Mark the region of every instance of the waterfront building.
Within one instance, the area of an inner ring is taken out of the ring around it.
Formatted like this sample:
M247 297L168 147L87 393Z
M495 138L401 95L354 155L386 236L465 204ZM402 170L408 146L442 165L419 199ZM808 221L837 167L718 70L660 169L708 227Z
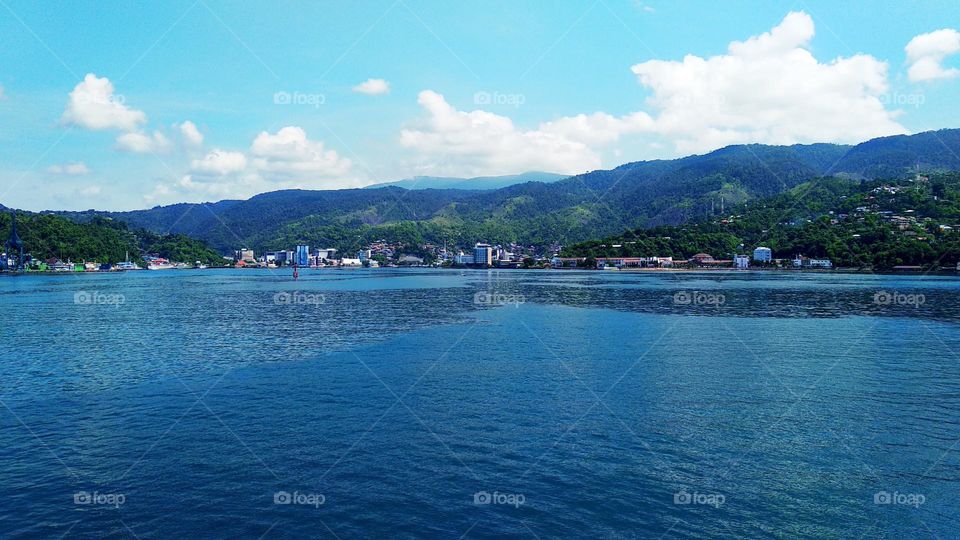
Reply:
M247 248L243 248L235 252L235 260L240 261L247 263L255 263L256 261L255 255L253 250Z
M735 268L740 269L745 269L749 268L749 264L750 258L746 255L738 255L740 254L734 256L734 264Z
M297 266L306 267L310 266L310 249L308 245L298 245L295 252L294 257L294 262Z
M819 268L828 269L832 268L832 261L829 259L818 259L805 257L799 254L793 261L793 266L797 268Z
M454 263L458 265L470 265L474 264L474 255L467 255L461 252L454 257Z
M480 243L476 243L474 250L474 264L478 265L491 266L493 262L493 249L490 244Z
M753 260L757 262L771 262L773 258L772 257L772 251L770 248L761 246L756 248L753 252Z
M336 254L337 250L333 248L318 248L313 251L313 255L315 259L320 260L332 260L336 258Z
M420 257L412 255L405 254L400 256L398 260L398 264L403 265L421 265L424 263L424 259Z

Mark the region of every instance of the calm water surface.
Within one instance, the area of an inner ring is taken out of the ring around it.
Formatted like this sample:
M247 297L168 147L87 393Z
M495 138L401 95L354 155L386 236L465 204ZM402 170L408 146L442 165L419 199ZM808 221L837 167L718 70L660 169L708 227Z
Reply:
M957 278L755 273L661 273L390 270L306 271L296 283L284 272L210 270L0 278L4 355L0 374L0 537L206 538L954 538L960 528L960 284Z

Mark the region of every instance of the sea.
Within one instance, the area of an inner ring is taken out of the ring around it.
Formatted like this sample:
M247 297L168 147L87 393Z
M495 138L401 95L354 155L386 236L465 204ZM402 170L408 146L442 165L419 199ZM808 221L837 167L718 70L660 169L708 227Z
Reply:
M188 270L0 276L0 538L13 538L957 538L960 525L960 277L781 272L644 272L388 269L303 270L297 281L285 270Z

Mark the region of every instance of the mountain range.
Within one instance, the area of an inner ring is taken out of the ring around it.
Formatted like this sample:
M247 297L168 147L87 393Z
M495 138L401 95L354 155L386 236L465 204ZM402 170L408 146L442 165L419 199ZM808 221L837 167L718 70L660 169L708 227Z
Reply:
M904 176L915 171L960 170L960 130L953 129L874 139L854 146L831 144L776 146L755 144L730 146L705 154L676 159L633 162L608 170L599 170L550 182L530 181L495 189L409 189L392 185L373 188L320 191L288 190L260 194L247 200L229 200L212 203L186 203L128 212L54 212L80 222L96 216L110 217L160 234L177 233L204 240L223 253L245 246L258 250L288 248L298 243L329 246L348 251L375 239L414 243L428 241L466 245L481 240L544 246L569 243L609 236L631 228L678 224L714 217L733 205L781 193L817 177L834 176L857 180Z
M528 182L535 182L552 183L570 176L544 172L532 171L513 175L476 177L470 178L450 177L418 176L411 178L392 182L380 183L365 187L364 189L375 189L385 187L398 187L408 189L451 189L474 190L493 190Z

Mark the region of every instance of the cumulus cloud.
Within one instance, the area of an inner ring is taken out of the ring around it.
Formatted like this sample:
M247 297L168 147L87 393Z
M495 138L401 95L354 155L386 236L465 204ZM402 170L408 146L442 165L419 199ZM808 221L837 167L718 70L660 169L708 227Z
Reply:
M79 191L79 195L87 197L95 196L101 194L102 190L101 186L95 185L91 185L80 189Z
M370 95L376 95L385 94L390 91L390 85L386 80L370 78L364 82L353 87L352 90L355 92Z
M235 152L218 149L214 149L201 159L192 160L191 167L194 172L211 174L222 176L243 171L247 166L247 157L241 152Z
M420 171L428 173L474 175L514 173L527 170L545 170L572 174L600 167L600 157L584 143L566 138L558 126L549 130L524 130L516 127L510 118L481 110L461 111L450 105L441 94L428 90L419 93L418 102L428 115L420 127L401 130L400 145L417 151Z
M107 77L99 78L91 72L70 92L67 104L62 116L61 121L66 124L70 124L90 130L101 130L114 129L128 131L134 131L142 124L147 123L146 113L126 106L124 96L116 94L113 85Z
M47 173L72 176L87 175L90 171L86 164L81 161L78 162L72 162L61 164L50 165L47 169Z
M156 184L153 191L144 197L147 202L217 200L225 198L245 198L260 193L282 189L337 189L360 186L369 183L368 179L359 177L354 173L351 161L341 156L334 150L326 148L322 141L311 140L301 127L287 126L274 133L262 132L257 135L247 152L215 149L200 159L192 160L189 173L172 180Z
M895 119L899 111L888 111L883 104L888 91L887 64L869 55L857 55L821 62L808 50L816 31L811 16L801 12L791 12L769 32L729 44L727 54L704 58L689 54L682 61L652 60L631 66L640 84L650 90L645 109L617 117L604 111L558 118L538 125L535 130L516 127L510 118L481 110L459 111L447 103L443 96L432 91L421 92L418 101L428 115L424 124L401 131L401 145L417 151L418 167L421 172L460 175L504 174L533 169L573 173L600 167L600 153L609 150L616 156L619 149L609 147L630 135L642 135L651 149L660 143L680 154L709 151L731 144L748 143L787 144L821 142L855 143L879 136L907 132Z
M947 57L960 52L960 32L953 29L943 29L916 36L905 47L909 66L908 73L909 81L918 82L957 77L960 73L957 68L945 68L942 63Z
M151 134L139 131L134 131L119 135L116 140L116 148L119 150L136 153L163 153L169 151L171 146L169 139L161 132L155 131Z
M181 133L183 139L189 146L198 147L202 146L204 139L203 135L192 121L185 121L177 126Z
M316 181L326 179L340 179L350 171L352 164L350 160L342 157L334 150L326 149L323 142L310 140L302 127L289 126L281 129L275 134L261 132L254 140L250 150L255 168L262 173L281 179L297 179L307 181Z
M817 142L858 142L878 136L906 132L894 119L896 113L885 109L882 98L887 89L887 64L873 57L860 54L823 63L817 60L808 49L816 30L812 18L804 12L791 12L770 32L728 45L728 54L705 58L689 55L681 61L652 60L634 65L632 69L641 84L653 92L647 103L657 111L654 131L673 142L677 150L684 153L706 151L729 144L755 142L782 144Z

